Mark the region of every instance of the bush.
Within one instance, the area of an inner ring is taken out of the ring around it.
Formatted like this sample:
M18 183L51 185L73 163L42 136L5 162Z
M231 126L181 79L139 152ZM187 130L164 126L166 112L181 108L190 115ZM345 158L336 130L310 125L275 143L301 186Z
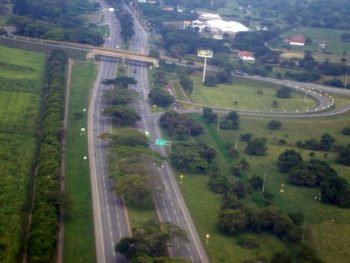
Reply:
M350 127L346 127L342 129L341 133L344 135L350 136Z
M250 141L253 136L253 134L251 133L246 133L241 135L240 134L240 139L242 142L246 142Z
M292 92L291 88L287 87L282 87L278 89L276 93L276 95L279 99L280 98L286 99L291 97L291 92Z
M221 194L227 192L228 188L228 181L226 177L225 176L211 175L208 182L208 186L210 190L216 193L220 193Z
M255 176L253 176L249 179L249 183L253 190L257 191L261 191L263 186L263 179L259 176L253 175Z
M178 139L187 139L189 135L190 136L196 136L200 135L203 131L203 127L191 118L185 115L180 114L174 111L171 111L164 113L160 118L159 122L161 127L169 134L173 136Z
M245 150L246 153L252 155L262 156L265 155L268 148L266 146L267 139L265 138L254 138L254 139L248 142L246 147Z
M286 150L286 151L279 155L278 161L278 165L279 169L282 173L286 173L288 172L294 167L302 163L303 161L302 157L299 153L294 150Z
M155 88L151 90L148 96L151 102L151 103L164 108L169 107L174 101L174 97L166 91L162 89L156 88Z
M282 126L282 123L281 122L276 120L273 120L268 123L267 124L267 128L273 130L280 130Z
M247 249L258 248L260 247L259 242L255 239L251 237L242 237L237 240L237 244L242 247Z

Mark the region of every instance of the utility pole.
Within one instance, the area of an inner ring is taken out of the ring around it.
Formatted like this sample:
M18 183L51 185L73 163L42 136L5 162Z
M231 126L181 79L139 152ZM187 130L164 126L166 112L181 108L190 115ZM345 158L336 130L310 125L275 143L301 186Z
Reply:
M264 172L263 179L263 184L262 189L262 193L264 193L265 187L265 183L266 175Z
M202 82L204 83L205 81L206 71L207 63L207 59L205 56L204 61L203 76Z
M302 245L304 243L305 239L305 234L306 224L306 220L304 220L303 228L302 239Z
M220 129L220 115L218 115L218 119L217 130L219 133Z

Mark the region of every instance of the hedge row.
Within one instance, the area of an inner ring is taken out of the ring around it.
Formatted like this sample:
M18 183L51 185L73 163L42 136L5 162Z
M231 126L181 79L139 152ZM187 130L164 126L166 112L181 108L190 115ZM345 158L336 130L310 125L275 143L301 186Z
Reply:
M63 201L63 197L60 191L61 161L62 124L64 115L65 74L67 62L67 56L62 50L55 50L50 54L47 64L47 78L48 84L44 90L44 101L40 147L40 151L38 161L37 172L33 196L32 219L28 242L28 252L29 262L36 263L41 262L54 262L57 242L58 224L59 208Z

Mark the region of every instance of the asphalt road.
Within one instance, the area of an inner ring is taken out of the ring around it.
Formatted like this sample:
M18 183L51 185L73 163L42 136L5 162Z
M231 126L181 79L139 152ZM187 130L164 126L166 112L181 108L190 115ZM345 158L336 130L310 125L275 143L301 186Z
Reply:
M101 114L105 106L102 99L103 91L109 87L100 84L103 79L115 77L116 63L114 59L105 59L100 62L98 74L90 102L88 128L89 154L92 188L97 258L97 262L126 262L123 257L115 253L114 245L122 238L131 234L124 205L121 199L117 198L111 190L111 182L108 175L108 159L106 155L106 143L98 138L99 134L111 131L111 124L109 119ZM158 217L160 221L173 223L179 226L187 232L189 242L185 243L175 239L170 250L171 256L179 256L187 258L194 262L201 262L205 263L209 261L179 189L177 180L178 176L174 174L167 162L161 167L157 168L163 187L156 196L155 203ZM318 106L305 112L285 113L241 112L243 114L255 116L318 117L338 114L349 109L349 105L330 111L322 111L332 106L332 100L323 95L321 96L317 90L321 90L323 93L330 92L346 95L350 95L350 91L333 89L319 85L264 78L253 76L252 78L293 87L307 93L318 101ZM151 114L148 102L149 83L148 78L148 66L141 63L133 63L128 66L128 75L135 77L138 83L130 87L139 93L138 99L134 106L143 120L137 124L140 131L149 131L151 140L154 141L161 136L157 122L160 114ZM130 50L144 53L148 53L148 35L136 19L135 35L130 44ZM105 43L105 47L116 47L120 45L117 38L119 29L113 13L105 11L105 18L110 27L110 36ZM166 156L169 149L152 144L151 148ZM103 8L107 11L107 6L102 3Z
M166 162L163 166L158 168L159 177L163 186L163 190L159 190L155 199L155 204L159 220L163 222L170 222L179 226L187 232L189 242L184 242L174 239L170 251L171 256L185 257L193 262L201 262L205 263L209 261L192 220L183 198L177 182L169 164ZM128 66L129 75L134 77L139 82L132 88L139 92L139 97L138 102L134 105L137 111L143 120L138 124L138 128L143 132L147 130L150 134L150 141L154 141L161 136L159 129L150 110L148 102L149 83L148 78L148 68L140 64L137 64ZM141 52L148 52L148 34L135 18L135 35L130 46L130 50ZM152 144L151 148L165 156L167 149Z
M103 91L109 88L100 83L102 80L108 78L114 78L116 71L116 60L104 58L100 61L98 73L90 101L88 117L88 128L89 160L92 187L94 220L94 231L95 229L97 263L126 262L123 256L115 252L114 247L117 242L122 238L130 235L130 227L128 223L125 208L123 201L114 194L108 172L107 143L97 137L102 133L111 132L111 123L108 117L103 116L102 112L105 106L103 102ZM119 32L118 23L113 12L109 12L106 5L101 2L101 4L104 9L105 19L110 27L110 36L105 43L104 47L115 47L119 45L118 32Z

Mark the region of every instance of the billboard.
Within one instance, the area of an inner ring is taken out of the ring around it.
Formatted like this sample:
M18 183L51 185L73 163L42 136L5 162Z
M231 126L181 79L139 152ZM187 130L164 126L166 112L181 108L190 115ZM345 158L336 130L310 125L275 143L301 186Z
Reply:
M212 58L213 56L213 52L210 50L198 50L197 56L200 57L208 58Z

